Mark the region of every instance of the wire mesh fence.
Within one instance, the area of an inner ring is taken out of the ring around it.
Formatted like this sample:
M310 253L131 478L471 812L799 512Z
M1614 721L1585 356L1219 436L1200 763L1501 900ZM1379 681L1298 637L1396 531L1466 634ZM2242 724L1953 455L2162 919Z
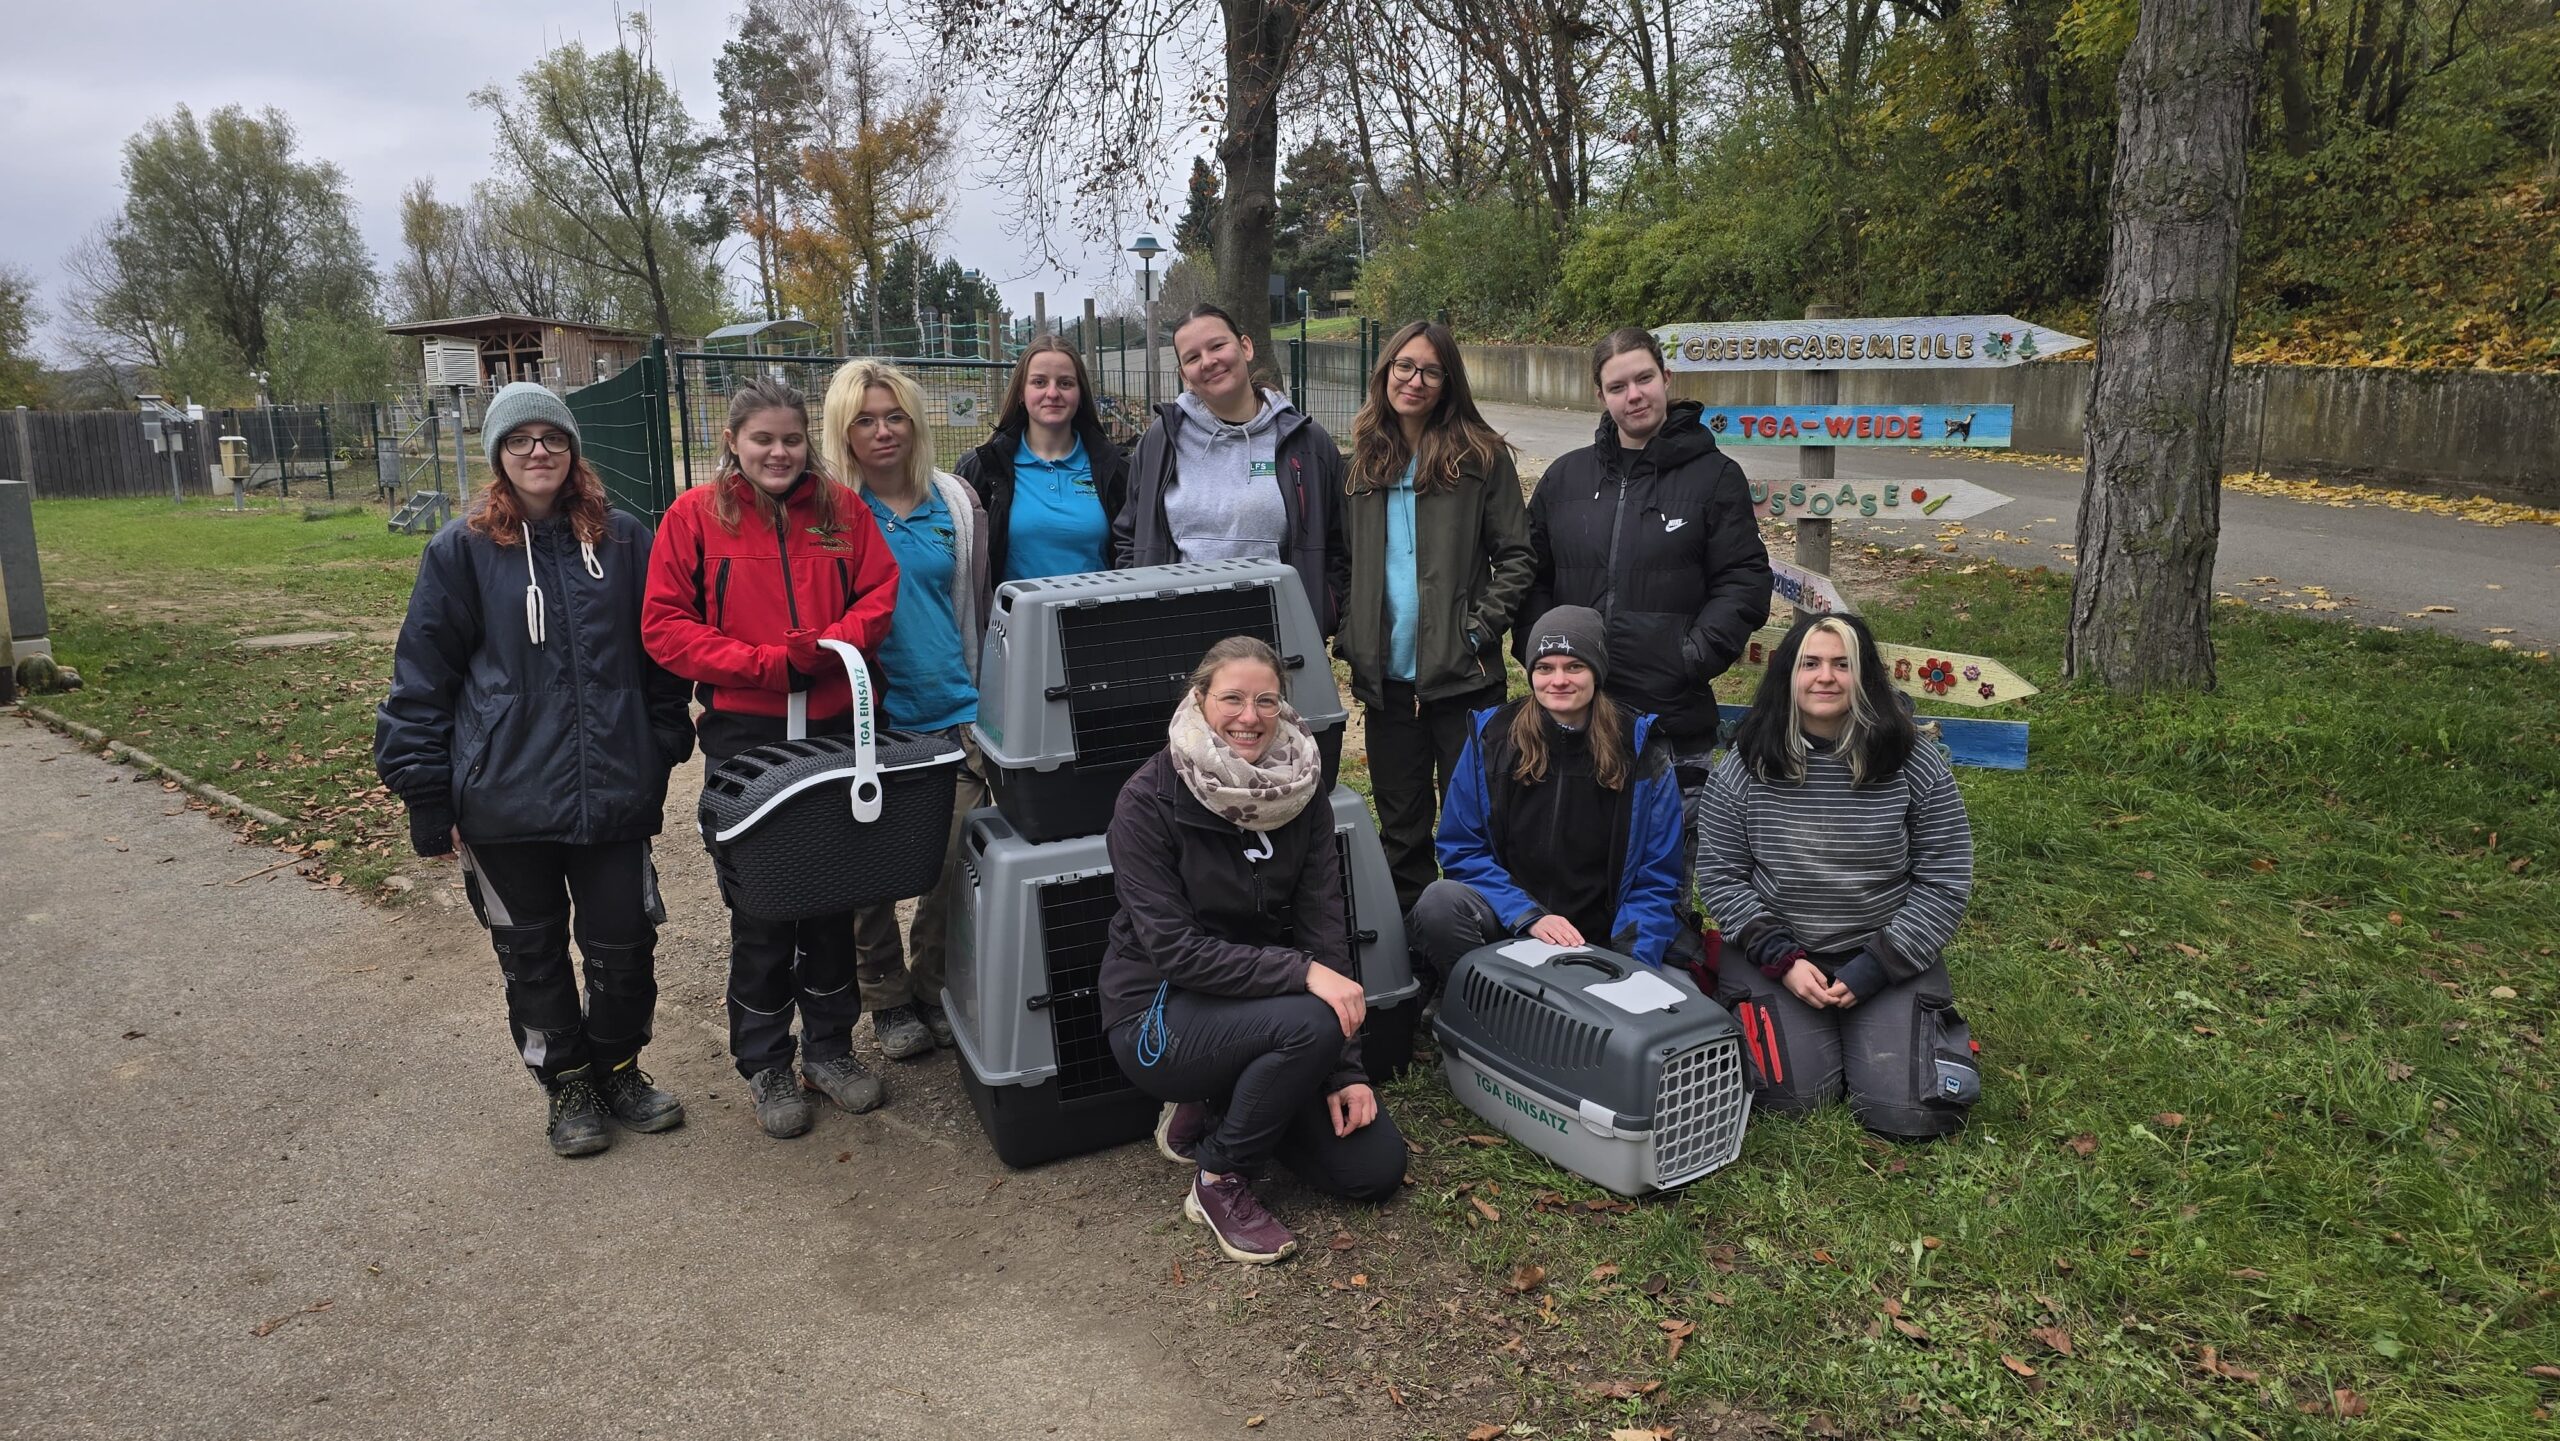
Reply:
M676 411L676 484L679 489L706 483L717 477L732 397L743 380L760 377L775 379L801 392L809 400L812 443L826 424L823 409L826 387L845 357L736 356L687 352L670 356L671 391ZM991 433L997 404L1011 373L1011 363L994 359L896 358L900 367L916 380L924 398L923 424L938 466L947 470Z

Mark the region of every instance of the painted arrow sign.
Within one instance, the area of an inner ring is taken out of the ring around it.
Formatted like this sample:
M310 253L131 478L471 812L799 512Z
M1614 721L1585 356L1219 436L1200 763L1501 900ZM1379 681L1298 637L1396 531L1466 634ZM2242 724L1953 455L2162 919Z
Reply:
M1968 448L2009 448L2012 443L2012 407L2004 404L1967 405L1817 406L1723 406L1704 409L1700 419L1722 445L1917 446Z
M1822 614L1835 613L1854 613L1855 609L1829 577L1772 555L1769 561L1773 574L1773 594L1798 611Z
M1915 697L1978 708L2014 701L2039 693L2037 688L2003 664L1990 658L1879 641L1877 645L1895 689ZM1735 666L1762 666L1787 633L1783 627L1767 627L1754 632Z
M1671 371L1725 371L1998 368L2086 347L2088 340L2004 315L1698 323L1661 326L1653 330Z
M1859 518L1949 521L1968 519L2008 503L2012 497L1966 480L1905 480L1843 479L1802 481L1751 481L1748 489L1757 515L1785 519Z

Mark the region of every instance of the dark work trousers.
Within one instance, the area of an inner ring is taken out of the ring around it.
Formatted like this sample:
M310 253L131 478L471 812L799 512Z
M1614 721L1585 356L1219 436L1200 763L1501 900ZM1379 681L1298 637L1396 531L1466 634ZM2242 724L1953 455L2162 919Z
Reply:
M1381 839L1401 909L1409 910L1438 875L1435 845L1437 813L1464 753L1472 712L1502 704L1505 690L1498 686L1471 694L1418 704L1413 685L1388 680L1382 684L1382 706L1364 706L1365 743Z
M657 990L654 974L655 924L665 918L648 841L640 840L587 845L552 843L471 843L466 839L461 851L467 895L479 920L488 929L504 975L509 1027L521 1057L539 1082L550 1088L563 1073L594 1063L608 1069L636 1056L649 1040ZM569 953L573 934L585 963L583 1008Z
M1477 948L1514 937L1481 893L1462 882L1444 879L1432 882L1407 914L1406 926L1409 954L1419 965L1426 998L1439 993L1461 959Z
M727 996L730 1049L739 1074L751 1078L764 1070L791 1065L795 1050L791 1024L796 1010L800 1025L799 1050L811 1059L832 1059L851 1054L851 1032L861 1013L861 998L856 984L855 911L794 922L774 921L730 911L730 972ZM714 733L704 733L706 773L735 751L713 755ZM842 720L810 725L811 734L841 733L848 727ZM769 740L781 739L781 722L773 721Z
M1694 883L1702 806L1712 770L1714 737L1690 743L1698 747L1696 751L1674 755L1675 775L1682 797L1682 875L1686 882L1681 888L1680 905L1684 913L1695 908Z
M1860 1125L1881 1135L1905 1139L1933 1138L1962 1128L1966 1108L1936 1099L1937 1054L1943 1047L1969 1054L1970 1033L1953 1007L1949 980L1942 962L1909 981L1896 983L1846 1009L1812 1007L1736 953L1729 951L1718 975L1717 997L1742 1027L1761 1107L1783 1114L1802 1114L1845 1097Z
M1164 1102L1205 1102L1215 1122L1195 1154L1201 1171L1260 1177L1274 1158L1310 1188L1342 1199L1381 1202L1399 1190L1407 1160L1406 1142L1382 1106L1376 1120L1345 1137L1334 1135L1325 1085L1342 1057L1343 1035L1332 1008L1311 994L1233 999L1169 989L1165 1001L1166 1044L1153 1065L1142 1065L1136 1042L1143 1015L1113 1026L1108 1037L1121 1068L1145 1092Z

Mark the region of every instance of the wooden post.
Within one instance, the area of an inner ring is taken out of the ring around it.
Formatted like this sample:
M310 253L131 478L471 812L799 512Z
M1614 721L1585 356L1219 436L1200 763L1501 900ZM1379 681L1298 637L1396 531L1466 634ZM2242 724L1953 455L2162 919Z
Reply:
M1033 332L1034 336L1046 333L1048 327L1045 292L1034 292L1034 321Z
M1799 567L1827 577L1831 571L1832 523L1829 518L1798 517L1794 561ZM1827 405L1839 403L1839 372L1827 369L1802 371L1800 403ZM1808 480L1831 480L1835 474L1835 448L1827 445L1806 445L1799 448L1799 477ZM1806 306L1805 318L1809 320L1835 319L1844 313L1839 306L1817 303Z
M1098 381L1101 371L1101 347L1098 327L1096 301L1089 296L1084 302L1080 335L1084 348L1088 351L1090 372Z
M33 487L37 482L32 456L30 414L29 408L22 405L15 408L16 427L17 473L15 478Z

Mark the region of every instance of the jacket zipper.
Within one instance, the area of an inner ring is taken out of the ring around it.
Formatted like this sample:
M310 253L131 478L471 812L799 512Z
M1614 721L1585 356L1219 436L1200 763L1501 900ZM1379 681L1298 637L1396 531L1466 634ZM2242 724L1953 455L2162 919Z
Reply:
M783 587L791 630L802 629L789 563L788 542L790 517L786 503L781 508L780 515L775 525L778 552L781 560Z
M572 569L563 563L557 568L564 608L572 610L566 630L569 645L568 666L573 696L573 710L577 718L577 734L582 738L589 733L583 660L580 653L578 620L573 610L577 599L570 593L573 582ZM577 773L577 800L582 828L588 817L591 795L588 773L587 747L582 743L572 747L576 755ZM533 545L533 536L529 528L526 537L528 546ZM556 555L560 546L553 546Z
M725 632L725 595L730 573L731 560L723 558L719 565L714 586L714 605L711 621L713 629Z
M1606 576L1606 586L1601 597L1602 603L1598 608L1605 618L1614 611L1615 596L1624 511L1630 480L1626 473L1617 471L1613 467L1610 471L1617 479L1617 496L1613 507Z

